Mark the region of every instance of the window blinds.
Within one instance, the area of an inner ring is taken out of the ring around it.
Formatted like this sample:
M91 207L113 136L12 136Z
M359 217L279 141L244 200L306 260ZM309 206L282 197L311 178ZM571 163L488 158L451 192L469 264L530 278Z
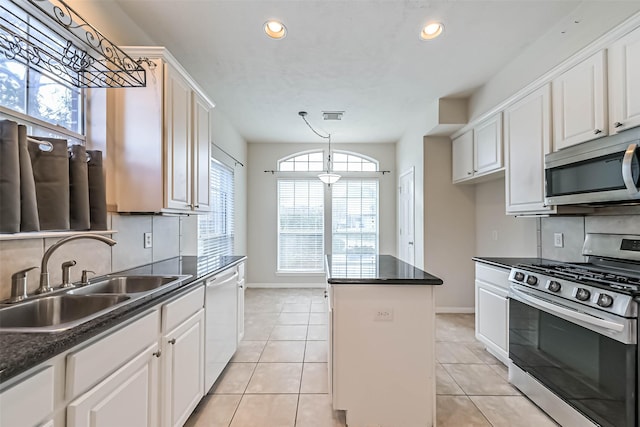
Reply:
M211 158L210 170L211 204L212 209L208 215L198 215L198 256L213 256L232 255L234 251L234 177L233 170Z
M323 183L316 178L301 180L278 180L278 271L287 272L321 272L324 268L324 190Z

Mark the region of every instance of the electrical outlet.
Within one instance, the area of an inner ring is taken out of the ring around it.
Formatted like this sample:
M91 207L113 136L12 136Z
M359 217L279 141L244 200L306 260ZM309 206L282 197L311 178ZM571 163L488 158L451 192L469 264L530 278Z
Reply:
M555 247L562 248L564 245L563 237L563 233L554 233L554 245Z
M392 321L393 319L393 309L391 308L379 308L381 309L376 309L374 312L374 320L377 321Z
M144 235L144 248L152 248L152 233L150 232L145 232Z

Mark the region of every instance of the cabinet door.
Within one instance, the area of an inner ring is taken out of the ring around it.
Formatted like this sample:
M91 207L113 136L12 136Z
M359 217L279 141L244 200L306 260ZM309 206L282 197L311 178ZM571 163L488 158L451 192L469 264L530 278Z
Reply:
M605 67L606 56L604 50L600 52L564 73L552 82L553 98L554 151L580 143L604 136L608 134L607 117Z
M454 183L460 181L468 179L473 176L473 131L469 131L452 141L452 179Z
M157 417L158 357L158 344L154 343L114 373L93 388L70 403L67 408L67 427L107 427L120 426L155 427L157 423Z
M163 337L163 392L162 408L163 408L162 426L182 426L185 422L204 394L204 310L200 310L193 316L169 333Z
M193 191L194 209L197 211L209 211L211 207L210 193L210 107L206 101L194 93L193 96L193 157Z
M640 27L615 42L608 51L609 57L609 79L610 133L619 132L633 127L640 126Z
M549 85L545 85L505 110L504 117L506 176L505 180L506 196L506 214L543 213L553 211L552 207L544 206L544 155L550 152L551 144L550 111L550 90Z
M27 426L40 425L43 419L48 418L55 408L55 370L53 366L44 366L39 368L32 375L0 393L0 426Z
M473 132L474 146L474 175L482 174L499 169L503 166L502 147L502 114L500 113L475 127Z
M489 348L504 360L508 360L508 307L507 290L502 290L479 281L476 281L476 338L485 344Z
M165 96L165 157L166 167L165 172L166 208L178 210L192 209L192 195L191 188L192 178L191 161L191 89L188 83L170 65L166 65Z

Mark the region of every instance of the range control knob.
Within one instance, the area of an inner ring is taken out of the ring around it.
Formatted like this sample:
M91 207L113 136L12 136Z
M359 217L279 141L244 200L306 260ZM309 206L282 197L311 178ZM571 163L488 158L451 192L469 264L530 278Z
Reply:
M589 290L582 288L578 288L575 296L578 300L582 301L586 301L589 300L591 295Z
M521 282L523 281L525 276L524 275L522 272L516 272L514 276L514 279L519 282Z
M546 288L552 292L559 292L561 288L561 284L559 282L555 281L550 281L547 286L548 287Z
M537 277L529 275L527 278L526 283L532 286L536 286L538 282L538 281Z
M610 307L613 303L613 299L614 298L609 295L605 294L600 294L597 301L597 304L602 307Z

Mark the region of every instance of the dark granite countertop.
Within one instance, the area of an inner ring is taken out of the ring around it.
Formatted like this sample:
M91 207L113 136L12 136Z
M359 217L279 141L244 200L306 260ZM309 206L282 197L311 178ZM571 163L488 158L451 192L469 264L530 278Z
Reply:
M391 285L395 284L404 285L440 285L444 283L441 279L389 255L356 255L338 256L326 255L326 268L328 284L370 284Z
M510 269L511 268L519 264L549 264L556 263L560 262L543 258L531 257L474 257L473 260L479 262L491 265Z
M48 333L20 333L4 332L0 333L0 383L5 381L105 331L139 314L160 303L173 297L178 292L197 286L196 281L217 273L225 269L233 266L245 260L246 256L206 257L184 256L161 261L116 273L119 274L155 274L174 275L179 274L192 276L161 291L135 301L92 320L65 331Z

